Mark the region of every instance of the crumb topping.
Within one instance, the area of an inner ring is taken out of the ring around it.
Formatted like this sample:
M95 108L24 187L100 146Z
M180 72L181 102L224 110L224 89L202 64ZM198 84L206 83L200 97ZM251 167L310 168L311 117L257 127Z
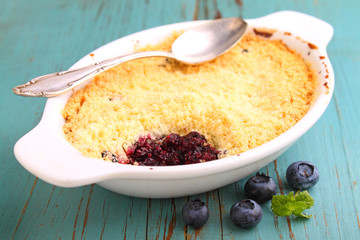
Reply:
M164 136L172 134L185 135L193 131L202 134L210 145L218 150L227 153L220 157L238 154L258 146L273 139L290 128L305 115L312 103L314 90L316 85L316 78L310 67L299 54L290 49L280 40L273 40L254 34L247 34L235 47L225 54L210 62L199 65L185 65L174 60L156 57L136 60L119 65L98 75L85 88L75 92L69 100L63 112L66 122L63 128L66 138L70 142L86 156L115 161L112 153L123 163L129 163L126 153L134 143L144 136ZM157 45L149 46L138 50L170 50L172 43L178 35L174 33L172 37Z

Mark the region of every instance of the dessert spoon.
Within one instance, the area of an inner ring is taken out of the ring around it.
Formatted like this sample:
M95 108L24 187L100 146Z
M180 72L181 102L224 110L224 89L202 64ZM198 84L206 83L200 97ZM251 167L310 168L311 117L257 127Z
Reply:
M239 18L222 18L224 19L211 20L190 29L186 31L177 38L172 45L171 52L157 51L137 52L112 58L83 67L49 74L37 77L24 84L14 87L13 91L16 95L35 97L51 97L59 95L79 85L90 78L108 69L124 62L136 59L148 57L163 57L175 59L186 64L198 64L210 61L223 54L231 48L240 40L247 28L247 23L243 20Z

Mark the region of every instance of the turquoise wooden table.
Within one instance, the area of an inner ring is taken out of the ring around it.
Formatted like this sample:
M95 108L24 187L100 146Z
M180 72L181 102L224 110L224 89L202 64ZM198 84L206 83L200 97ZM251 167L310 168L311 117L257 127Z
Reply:
M145 0L59 0L55 1L41 0L20 0L10 1L0 0L0 71L1 81L0 94L1 98L0 113L1 124L0 133L0 239L360 239L360 126L360 43L360 0L339 1L335 0L275 0L271 1L249 0L181 0L177 1ZM288 165L294 161L307 160L316 164L320 172L320 182L309 190L315 201L315 206L307 212L314 215L309 220L293 217L277 217L272 214L269 203L263 205L264 216L262 222L254 228L245 230L234 226L229 217L229 211L232 204L244 198L243 187L246 179L234 183L220 189L194 196L172 199L144 199L125 196L114 193L95 185L67 189L53 186L35 177L22 168L13 155L13 147L16 141L39 122L46 99L19 97L12 93L12 88L42 74L66 69L86 54L108 42L137 31L166 24L197 19L211 19L221 17L240 16L244 18L255 18L280 10L294 10L312 15L328 22L335 28L334 36L327 49L336 75L336 86L333 99L324 115L314 127L284 154L262 170L271 176L279 186L279 194L291 191L285 180L285 172ZM206 202L210 210L210 220L201 230L186 227L181 217L181 209L185 202L196 197Z

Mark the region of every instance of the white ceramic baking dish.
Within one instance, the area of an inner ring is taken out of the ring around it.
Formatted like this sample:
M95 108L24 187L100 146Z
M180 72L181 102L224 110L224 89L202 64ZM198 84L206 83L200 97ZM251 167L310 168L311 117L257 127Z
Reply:
M239 155L204 163L181 166L154 167L125 165L106 162L102 160L85 157L66 140L62 128L64 121L61 112L73 91L68 92L60 96L48 99L40 123L17 142L14 148L15 155L20 164L31 173L43 180L51 184L62 187L76 187L95 183L114 192L137 197L164 198L197 194L218 188L242 179L270 163L278 157L315 124L324 112L330 102L334 87L334 74L325 49L333 34L333 29L329 24L316 18L296 12L288 11L282 11L263 17L255 19L247 19L250 32L255 27L269 28L279 30L271 37L282 39L290 47L302 55L306 61L310 62L318 76L317 96L314 104L307 114L293 127L273 140L256 148ZM94 51L77 62L72 68L76 68L107 58L132 52L135 44L142 45L157 43L174 30L183 30L205 22L203 21L193 21L163 26L139 32L114 41ZM85 83L76 89L84 86Z

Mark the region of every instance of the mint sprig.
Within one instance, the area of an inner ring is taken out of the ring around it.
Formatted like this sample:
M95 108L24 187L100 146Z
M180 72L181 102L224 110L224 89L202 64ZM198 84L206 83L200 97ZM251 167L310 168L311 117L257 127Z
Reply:
M314 204L314 200L311 196L307 191L300 192L298 191L294 196L294 192L291 192L287 195L274 195L271 202L271 209L275 215L280 216L289 216L292 214L296 216L301 217L309 218L313 215L308 215L303 213L304 210L311 208Z

